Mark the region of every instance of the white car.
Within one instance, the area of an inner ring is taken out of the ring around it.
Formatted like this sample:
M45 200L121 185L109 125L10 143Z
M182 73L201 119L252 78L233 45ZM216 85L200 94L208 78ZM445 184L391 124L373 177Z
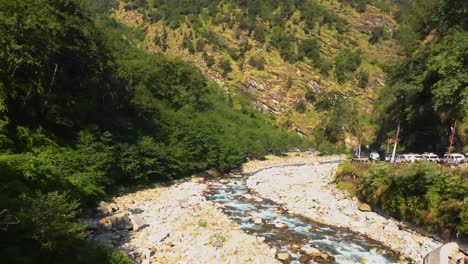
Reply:
M438 162L440 161L439 157L437 157L439 156L433 153L425 153L423 154L422 155L422 156L425 161Z
M371 152L369 156L369 160L377 161L380 160L380 156L379 153L375 152Z
M444 154L443 160L442 158L443 163L450 164L459 164L464 162L465 158L466 157L462 154L457 153L453 153L449 155L448 154Z

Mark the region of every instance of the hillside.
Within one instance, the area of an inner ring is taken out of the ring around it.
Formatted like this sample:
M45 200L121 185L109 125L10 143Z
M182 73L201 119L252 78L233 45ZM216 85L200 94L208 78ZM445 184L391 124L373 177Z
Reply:
M364 137L369 144L374 138L374 129L369 118L376 93L385 83L384 65L396 62L400 58L398 42L391 37L398 25L393 18L397 6L387 1L376 1L366 4L361 1L232 1L202 1L196 4L186 1L126 1L114 5L110 12L119 21L142 31L146 39L140 44L147 50L192 62L210 79L215 81L229 94L235 94L250 100L257 110L275 116L277 124L313 139L317 145L329 146L329 142L348 147L354 144L358 130L363 131Z

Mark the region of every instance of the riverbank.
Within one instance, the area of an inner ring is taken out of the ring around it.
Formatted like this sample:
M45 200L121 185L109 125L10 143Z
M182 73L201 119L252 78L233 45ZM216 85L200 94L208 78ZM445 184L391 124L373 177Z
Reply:
M367 211L371 208L366 208L355 198L349 198L345 192L336 188L332 182L337 165L328 163L322 164L312 164L320 159L315 158L307 162L299 162L303 166L294 166L272 167L269 162L264 163L260 162L251 165L247 164L248 172L254 168L268 167L250 177L247 182L248 187L256 191L261 196L282 204L292 213L299 214L318 222L334 226L348 228L353 231L378 241L385 245L402 254L402 258L410 258L418 263L422 262L422 258L434 249L441 245L439 242L404 228L398 221L386 218L374 212ZM288 162L282 162L286 165L296 164L300 159Z
M267 245L259 241L256 236L249 235L242 231L237 224L230 220L211 202L205 200L203 193L207 186L203 182L203 178L194 178L190 181L176 184L168 187L160 186L127 194L114 199L113 203L103 203L99 209L105 214L110 211L110 215L94 220L96 231L89 239L110 244L116 249L125 253L138 263L259 263L279 263L275 258L275 251L270 249Z

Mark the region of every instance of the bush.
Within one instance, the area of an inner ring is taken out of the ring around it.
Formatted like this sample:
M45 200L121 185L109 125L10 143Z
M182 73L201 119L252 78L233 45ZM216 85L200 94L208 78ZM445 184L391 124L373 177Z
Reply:
M300 100L296 103L295 110L300 113L305 113L307 110L307 106L305 101L304 100Z
M255 55L250 58L249 63L252 67L254 67L259 70L261 70L261 71L265 69L266 60L263 56Z
M448 229L454 231L458 228L462 234L468 234L467 225L467 211L465 199L468 190L468 186L455 171L449 168L439 167L435 164L423 162L418 164L412 164L395 167L394 165L384 164L373 165L366 171L360 192L360 196L364 199L379 206L394 215L424 226L431 231L444 229Z

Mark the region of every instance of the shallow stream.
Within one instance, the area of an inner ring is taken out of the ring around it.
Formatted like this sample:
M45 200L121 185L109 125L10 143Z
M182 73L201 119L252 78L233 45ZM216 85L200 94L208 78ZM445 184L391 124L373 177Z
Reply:
M258 236L280 253L289 253L289 259L281 262L286 263L373 263L377 264L394 263L399 263L397 254L377 242L345 229L328 226L314 222L298 215L290 214L280 205L270 200L261 198L246 186L248 175L240 176L228 175L223 178L208 181L209 190L205 199L218 203L225 214L238 223L244 231ZM315 250L309 248L319 249L320 253Z

